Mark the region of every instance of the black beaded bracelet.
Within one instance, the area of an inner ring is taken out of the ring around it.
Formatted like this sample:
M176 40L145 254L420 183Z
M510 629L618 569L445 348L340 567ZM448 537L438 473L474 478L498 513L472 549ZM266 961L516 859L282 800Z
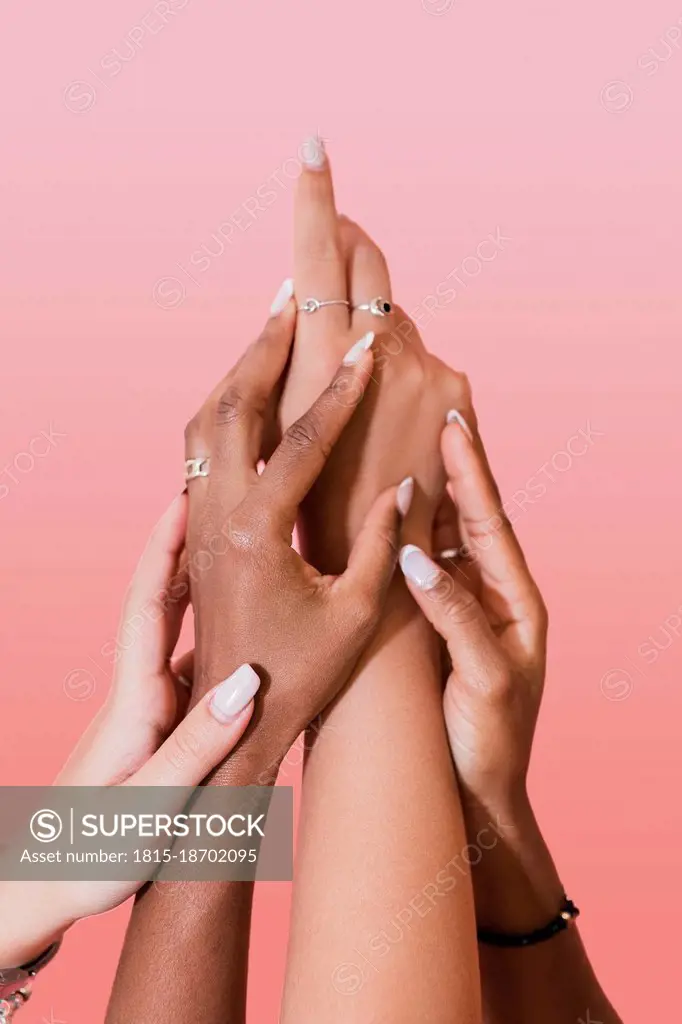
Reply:
M489 929L479 928L477 932L478 941L484 944L500 947L524 947L534 945L550 939L567 928L570 921L578 917L580 912L573 902L564 895L564 900L559 914L546 925L527 934L518 934L500 933Z

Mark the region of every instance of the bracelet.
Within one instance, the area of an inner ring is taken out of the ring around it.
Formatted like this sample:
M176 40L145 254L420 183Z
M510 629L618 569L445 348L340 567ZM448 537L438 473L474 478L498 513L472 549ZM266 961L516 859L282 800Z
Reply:
M31 994L31 982L38 972L52 960L60 948L61 941L57 941L31 962L20 967L0 970L0 1024L6 1024L12 1020L15 1012L27 1002Z
M25 986L6 998L0 998L0 1024L5 1024L12 1021L15 1011L25 1004L31 996L31 990L30 986Z
M521 934L500 933L489 929L479 928L477 932L478 942L498 947L505 947L510 948L531 946L548 940L567 928L570 921L578 917L580 910L564 894L563 903L559 914L546 925L529 933Z

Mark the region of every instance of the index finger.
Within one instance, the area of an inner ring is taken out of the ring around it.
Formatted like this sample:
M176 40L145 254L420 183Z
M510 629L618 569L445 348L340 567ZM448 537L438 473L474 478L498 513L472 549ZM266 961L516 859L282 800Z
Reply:
M264 513L288 536L295 524L300 504L319 476L334 446L363 396L371 375L373 361L370 349L375 336L371 331L354 344L346 355L332 381L307 412L288 429L251 493Z

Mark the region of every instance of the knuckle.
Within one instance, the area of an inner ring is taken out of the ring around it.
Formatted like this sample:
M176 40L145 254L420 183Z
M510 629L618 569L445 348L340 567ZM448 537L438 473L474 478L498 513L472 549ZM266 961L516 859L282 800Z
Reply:
M259 534L256 523L252 518L242 515L237 516L230 516L228 520L226 530L227 538L233 551L252 552L256 547L259 540Z
M316 263L336 263L342 260L341 248L337 239L329 234L323 232L308 239L305 245L305 258L310 261Z
M356 631L364 636L375 628L379 621L380 615L380 602L376 593L363 588L354 595L352 613Z
M549 614L547 606L541 594L537 591L535 597L532 614L533 620L537 630L542 634L548 632L549 622Z
M291 426L287 432L287 444L296 452L303 452L318 447L326 458L330 454L331 447L324 439L319 418L313 411L309 411Z
M375 541L378 548L384 548L392 561L397 561L400 552L399 533L397 529L391 529L388 525L379 529L375 536Z
M382 272L388 278L388 266L386 258L378 245L372 239L365 235L363 235L357 246L357 251L363 259L372 262L374 271Z
M186 424L184 434L186 445L190 451L191 447L202 439L203 430L202 429L202 417L201 412L194 415Z
M467 590L456 586L451 578L447 574L443 574L451 585L445 588L439 599L444 613L455 625L470 625L479 617L479 607L478 602L473 594Z
M234 382L230 382L219 397L216 408L216 422L219 427L227 427L243 418L249 407L249 402L240 387Z
M468 375L460 371L452 371L453 382L456 393L460 401L464 401L467 405L471 404L472 396L472 388Z
M512 709L516 707L520 700L519 688L515 684L513 675L505 666L493 664L486 666L486 670L471 677L471 684L474 689L489 702L491 707L501 707L511 716Z
M495 538L499 535L505 536L513 532L512 524L504 511L501 507L486 519L477 517L463 516L462 519L472 547L478 548L482 551L489 549L495 542Z
M186 724L183 728L176 731L168 742L163 748L168 765L176 771L181 771L190 765L195 765L201 761L201 737L200 730Z

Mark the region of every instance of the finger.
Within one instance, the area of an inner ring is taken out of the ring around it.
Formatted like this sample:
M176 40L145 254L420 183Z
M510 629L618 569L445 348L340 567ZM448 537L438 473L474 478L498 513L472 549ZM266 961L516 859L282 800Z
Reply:
M181 685L187 690L191 691L194 680L194 670L195 652L192 650L187 652L178 659L173 662L171 669L175 677Z
M351 319L353 331L359 332L371 330L386 332L393 329L395 318L393 314L385 316L376 316L368 310L358 310L353 307L370 304L372 300L380 298L391 304L391 283L387 262L380 249L361 227L346 217L340 217L340 226L342 245L346 254L349 295L352 310Z
M119 654L115 685L124 684L126 680L133 680L136 687L140 678L163 672L177 641L188 600L189 590L187 581L178 570L179 557L184 545L187 516L187 495L183 493L175 499L154 528L136 570L127 595L118 632L116 649Z
M211 465L212 477L217 473L228 474L232 488L253 481L261 452L266 412L270 409L271 398L287 364L293 339L296 316L294 301L288 301L279 314L270 317L258 339L249 347L235 369L229 376L218 399L215 411L215 429Z
M198 786L212 770L220 764L234 748L246 729L253 713L253 699L260 685L259 677L252 667L247 664L239 667L232 675L204 697L188 714L145 765L127 783L136 786Z
M531 601L536 597L537 590L527 567L523 553L499 498L499 492L487 464L477 449L467 422L459 412L453 410L448 416L449 422L442 434L441 447L453 499L457 506L469 557L475 560L485 583L494 590L503 589L510 598Z
M468 550L462 539L458 511L452 500L450 494L446 491L437 510L433 526L432 547L433 556L443 569L451 574L457 574L458 581L476 594L477 588L477 575L475 571L475 564L468 555Z
M399 486L388 489L376 499L353 546L346 571L336 582L340 589L348 589L357 600L381 603L393 577L398 556L401 523L409 508L414 488L414 481L409 476Z
M479 678L482 665L498 659L493 632L481 606L474 596L457 580L444 571L419 548L413 545L406 545L400 552L400 566L412 595L427 619L446 642L454 671L474 679Z
M345 261L340 244L339 228L330 166L322 139L312 138L305 141L300 151L303 166L295 191L294 242L294 274L297 302L299 307L312 298L319 300L347 300L347 292ZM310 313L301 312L298 325L298 337L304 345L330 336L330 332L346 332L349 327L350 319L347 305L331 305Z
M447 558L447 553L459 548L461 544L461 536L458 512L447 490L443 496L436 512L433 525L432 550L438 557L442 554Z
M184 718L189 708L192 696L194 676L194 650L190 650L170 665L170 672L175 691L177 704L176 725Z
M215 389L185 430L186 452L209 453L207 477L188 481L189 502L188 543L192 550L196 549L209 495L214 497L224 521L228 520L230 511L238 505L257 478L257 464L262 447L266 416L273 413L272 395L284 371L291 348L296 314L294 302L289 299L267 322L261 335L246 351L237 364Z
M374 337L370 332L352 346L330 384L307 412L287 430L252 493L259 506L287 536L290 532L297 518L298 507L318 477L342 431L351 418L364 393L371 376L372 360L371 346Z

